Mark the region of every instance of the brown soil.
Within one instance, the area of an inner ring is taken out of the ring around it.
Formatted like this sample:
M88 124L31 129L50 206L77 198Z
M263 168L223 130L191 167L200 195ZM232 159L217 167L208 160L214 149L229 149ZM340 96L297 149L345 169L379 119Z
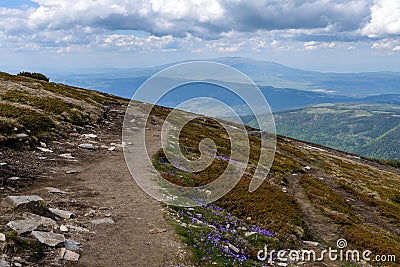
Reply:
M77 264L70 265L77 266L189 266L191 254L186 245L181 243L172 226L168 222L168 216L164 209L163 205L149 196L137 185L129 172L124 159L122 148L117 147L115 151L108 151L105 147L92 151L78 148L78 144L92 142L97 146L105 145L109 147L111 143L121 144L121 128L126 107L114 107L108 114L107 122L99 127L86 127L83 133L92 133L98 136L97 144L89 139L85 139L80 135L73 136L67 140L47 144L55 153L42 153L37 150L19 152L3 147L0 157L0 162L6 162L7 166L2 166L2 176L16 175L22 177L28 177L18 184L5 183L0 191L2 196L11 195L39 194L52 206L66 209L75 213L77 217L68 223L89 229L91 233L70 233L71 237L82 243L81 258ZM49 193L43 188L47 186L58 188L70 194L60 196ZM95 225L90 221L104 218L111 218L116 223ZM76 161L61 159L58 154L70 153L75 157ZM153 146L149 147L149 153L155 153L158 148L155 141ZM1 216L1 225L5 225L11 216ZM163 229L158 233L149 233L154 228ZM65 174L70 170L79 171L75 174ZM152 127L155 136L159 133L156 127ZM44 265L50 265L51 259L46 259ZM44 156L48 158L39 160L38 156ZM51 264L59 264L56 259ZM15 153L11 158L10 153Z

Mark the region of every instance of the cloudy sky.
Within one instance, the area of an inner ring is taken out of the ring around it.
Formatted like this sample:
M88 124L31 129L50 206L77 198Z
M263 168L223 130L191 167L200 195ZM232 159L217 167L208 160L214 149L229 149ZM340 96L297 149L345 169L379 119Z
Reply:
M304 69L327 71L355 71L388 70L400 71L400 0L77 0L0 0L0 70L15 72L21 70L75 70L83 68L122 67L139 67L156 65L190 59L201 59L228 56L241 56L264 60L269 60Z

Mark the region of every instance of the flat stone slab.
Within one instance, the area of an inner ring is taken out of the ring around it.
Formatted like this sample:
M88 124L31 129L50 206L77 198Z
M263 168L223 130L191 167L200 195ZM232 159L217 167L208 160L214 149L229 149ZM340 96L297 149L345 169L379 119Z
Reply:
M38 241L49 246L54 247L60 244L65 242L65 238L64 235L58 234L52 232L34 231L33 230L32 234Z
M0 267L10 267L10 266L9 262L8 262L4 260L0 259Z
M18 232L18 234L22 234L34 231L35 230L40 226L40 223L37 222L32 220L16 220L8 223L7 226L14 230Z
M45 217L34 214L29 213L25 213L22 215L24 219L31 220L35 221L41 225L47 227L53 227L57 226L57 225L56 221L50 218Z
M66 249L72 251L78 251L80 248L80 244L70 239L66 239L64 244Z
M105 224L113 224L116 222L113 219L109 218L105 218L101 219L97 219L92 221L91 223L96 225Z
M85 144L81 144L77 147L84 149L93 150L97 149L92 145L94 144L87 143L83 143Z
M74 155L73 157L71 153L67 153L65 154L61 154L58 156L66 159L75 159Z
M67 211L53 208L49 208L50 212L51 212L55 215L61 218L65 219L69 219L74 216L74 213Z
M49 153L53 153L53 151L49 149L42 147L37 147L37 149L43 152Z
M0 242L5 242L6 241L6 237L5 234L1 233L0 234Z
M6 207L18 207L18 206L32 202L35 202L44 201L42 198L36 195L33 195L29 196L9 196L2 200L4 201L1 202L1 206Z
M80 255L77 253L64 248L61 248L60 251L60 259L62 259L68 261L75 261L75 262L79 260Z
M57 188L49 187L45 187L45 188L49 193L56 194L68 194L68 192L63 191Z

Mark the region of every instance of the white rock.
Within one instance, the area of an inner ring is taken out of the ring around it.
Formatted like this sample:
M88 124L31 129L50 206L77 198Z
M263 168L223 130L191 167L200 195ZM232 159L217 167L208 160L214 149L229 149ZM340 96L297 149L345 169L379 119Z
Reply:
M0 233L0 242L5 242L6 240L6 236L2 233Z
M61 225L60 227L60 231L64 232L68 232L68 227L64 225Z
M303 244L306 245L315 247L319 247L320 245L320 243L313 241L303 241Z
M3 162L1 164L0 162L0 166L4 166L8 164Z
M53 208L49 208L50 212L51 212L55 215L61 218L65 219L69 219L73 216L75 215L71 212L63 210Z
M83 144L81 144L77 147L84 149L93 150L97 149L92 145L94 144L85 143Z
M16 231L21 235L22 234L30 232L37 229L40 225L41 224L37 222L32 220L16 220L8 223L7 226Z
M249 237L255 234L257 234L257 232L245 232L245 237Z
M21 180L21 178L16 176L10 178L7 180L12 181L16 181Z
M19 138L25 138L30 137L28 135L24 133L19 133L21 134L17 134L16 137Z
M22 267L22 264L17 262L14 262L14 266L17 267Z
M32 202L44 201L42 198L36 195L31 195L33 196L9 196L2 200L4 201L1 202L1 206L6 207L17 207L23 204L26 204Z
M110 147L109 146L108 151L115 151L116 147L114 146Z
M73 157L71 153L64 153L66 154L61 154L58 156L64 158L69 159L75 159L74 155Z
M66 250L64 256L63 254L63 259L69 261L75 261L75 262L79 260L80 255L77 253L72 251Z
M52 153L53 153L53 151L49 149L42 147L37 147L37 149L43 152Z
M32 234L34 237L38 239L38 241L49 246L54 247L64 242L65 242L65 237L62 235L51 232L33 231Z
M97 135L93 134L83 134L84 137L87 138L97 139L99 137Z
M288 264L287 263L279 262L278 261L277 266L284 267L288 266Z
M113 219L109 218L105 218L101 219L97 219L92 221L91 223L96 225L103 224L113 224L116 222Z
M71 225L66 225L68 228L74 230L78 232L87 232L85 233L91 232L87 229L82 227Z
M4 260L0 259L0 267L10 267L10 266L9 262L8 262Z
M40 142L41 147L46 148L47 148L47 147L46 143L42 142Z
M230 249L236 253L239 253L240 251L240 249L233 245L229 243L228 246Z
M56 194L68 194L68 192L65 192L59 189L51 187L45 187L45 188L49 193Z
M306 170L310 170L312 168L310 166L306 166L305 168Z

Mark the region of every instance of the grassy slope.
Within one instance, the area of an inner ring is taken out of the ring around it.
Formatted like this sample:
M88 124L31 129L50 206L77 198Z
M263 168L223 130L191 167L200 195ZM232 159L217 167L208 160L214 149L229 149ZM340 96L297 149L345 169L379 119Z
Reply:
M398 169L393 169L324 148L318 150L304 143L278 137L278 149L272 169L266 181L256 192L250 194L247 190L251 175L258 158L257 144L259 140L257 136L251 135L251 156L247 171L237 186L227 195L214 204L219 207L214 213L205 208L198 210L201 215L213 219L220 226L229 220L263 233L260 229L265 229L274 233L273 238L260 234L248 238L246 247L255 250L245 251L246 255L241 255L248 260L253 259L254 263L255 251L261 247L264 241L277 248L290 247L299 247L301 239L314 239L326 244L333 245L327 237L332 233L312 231L316 226L304 214L304 201L310 203L319 215L326 219L337 230L341 237L345 237L353 247L368 249L380 254L394 254L400 251L400 239L397 231L400 227L400 177ZM122 99L92 91L0 73L0 100L1 142L15 142L17 133L26 133L32 142L46 138L61 137L70 132L74 132L78 126L97 122L105 110L104 105L127 103ZM184 152L189 158L198 156L198 142L203 138L210 135L219 147L218 154L229 158L229 141L223 128L213 119L193 120L181 132L181 145ZM207 183L217 178L226 165L226 161L218 158L207 170L197 173L186 173L171 166L161 151L154 158L155 166L163 171L166 178L178 184L192 186ZM179 231L190 245L200 242L205 245L208 236L198 236L182 226ZM204 258L205 251L194 248L198 258L204 266L213 261L229 262L225 256L215 253L214 258ZM170 110L158 107L154 111L154 115L163 118ZM299 199L295 193L297 183L305 193L306 199ZM208 249L215 250L215 243L207 242ZM233 236L220 236L221 240ZM238 237L235 232L235 240L244 237Z
M318 216L322 216L336 233L337 238L342 237L347 239L352 248L369 249L378 254L396 254L400 249L399 231L400 227L400 178L399 171L337 151L289 139L278 137L278 148L274 163L266 181L254 194L247 191L254 164L258 158L256 146L258 138L250 135L251 144L251 156L246 174L231 192L214 204L244 221L251 217L251 222L274 233L274 248L300 247L299 241L307 239L317 240L326 245L335 246L329 236L335 233L321 231L317 232L310 230L320 227L304 216L304 202L310 203L314 208ZM229 157L227 146L228 139L222 128L217 126L216 120L194 120L186 126L181 134L181 148L189 159L199 157L197 148L200 140L207 136L213 139L219 148L218 155ZM165 178L179 185L190 186L202 185L216 179L227 164L224 160L218 159L206 170L198 173L188 173L171 166L161 150L154 158L155 164ZM196 236L195 231L179 228L184 237L192 236L185 241L196 247L195 251L199 261L206 265L214 261L219 261L219 257L207 257L207 249L198 249L202 242L194 240ZM295 192L300 188L294 188L297 183L305 193L306 199L297 199ZM168 110L164 109L154 112L159 116L164 117ZM205 239L199 235L200 241ZM211 128L212 136L208 135ZM251 258L251 252L247 256ZM251 245L247 242L246 247Z
M75 131L77 126L82 126L87 124L96 123L104 113L106 105L127 102L124 99L90 90L81 89L64 85L42 81L20 76L16 76L0 72L0 142L4 144L13 144L18 143L17 134L26 133L29 137L29 142L36 142L43 139L61 136Z

